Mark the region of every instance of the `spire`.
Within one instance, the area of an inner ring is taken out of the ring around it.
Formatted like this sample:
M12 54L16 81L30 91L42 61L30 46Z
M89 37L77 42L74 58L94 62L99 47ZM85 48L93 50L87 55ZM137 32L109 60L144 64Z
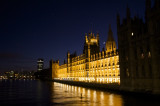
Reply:
M109 31L111 31L111 24L109 24Z
M99 42L99 33L97 33L96 36L97 42L98 40L97 44L100 45Z
M151 0L146 0L146 9L150 9L151 7Z
M70 58L70 52L68 50L67 54L67 58Z
M109 52L116 50L116 44L113 37L113 33L111 29L111 25L109 25L108 37L106 43L106 51Z
M120 25L120 16L118 12L117 14L117 27L121 26Z
M149 16L151 9L151 0L146 0L146 7L145 16L146 24L148 21Z
M109 28L107 41L114 41L112 29L111 31L111 24L109 24Z
M93 23L91 21L91 28L89 32L90 33L92 34L93 28Z
M66 63L64 58L64 65Z
M127 12L126 10L127 14L126 12L127 16L127 20L130 19L130 10L127 4Z
M98 34L97 32L96 37L99 41L99 33Z
M67 55L70 55L70 53L68 49Z
M155 5L156 9L160 8L160 1L159 0L155 0Z
M104 47L103 46L102 51L105 51Z
M85 32L85 43L88 42L87 32L86 34Z

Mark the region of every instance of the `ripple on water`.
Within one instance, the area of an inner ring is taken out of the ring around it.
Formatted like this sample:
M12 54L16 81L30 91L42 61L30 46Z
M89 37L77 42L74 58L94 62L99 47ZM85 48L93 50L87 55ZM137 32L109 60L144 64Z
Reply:
M118 106L127 106L131 104L134 105L140 105L153 106L158 104L160 106L159 99L154 99L154 101L149 99L144 98L146 99L130 96L125 96L96 90L89 89L81 87L73 86L65 84L56 83L52 82L45 82L37 80L0 80L0 106L11 105L24 105L28 106L29 105L42 106L46 106L51 105L55 106L59 105L59 106L63 105L72 106Z

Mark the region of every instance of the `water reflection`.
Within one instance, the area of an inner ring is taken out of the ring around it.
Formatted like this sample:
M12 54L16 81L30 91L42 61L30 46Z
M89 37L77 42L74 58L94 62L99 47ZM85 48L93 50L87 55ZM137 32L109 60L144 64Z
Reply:
M113 95L111 93L109 96L109 105L112 106L113 106Z
M154 97L134 95L120 95L112 93L95 90L74 86L63 84L51 82L45 82L37 80L0 80L0 106L6 106L10 105L21 106L19 105L25 106L23 105L29 106L27 105L36 106L55 106L59 105L76 106L131 106L129 105L136 106L160 106L159 97Z
M73 106L78 105L87 106L85 105L97 106L101 105L102 106L121 106L123 105L122 98L120 95L113 94L106 92L105 92L94 90L89 89L75 86L68 85L64 84L56 83L52 83L52 97L51 101L58 104L63 104Z

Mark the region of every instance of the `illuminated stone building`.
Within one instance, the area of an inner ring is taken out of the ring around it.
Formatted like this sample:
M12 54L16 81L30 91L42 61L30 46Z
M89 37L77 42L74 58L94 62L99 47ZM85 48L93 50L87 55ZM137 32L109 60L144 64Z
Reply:
M137 17L131 18L129 8L127 8L127 16L125 20L124 18L122 23L120 23L120 18L118 14L117 17L117 27L119 52L120 70L121 68L120 75L121 89L125 90L134 91L143 91L156 93L160 93L160 67L159 69L160 61L160 43L159 45L160 39L160 2L159 0L155 0L153 7L151 7L151 0L146 0L145 22L141 19Z
M77 81L95 82L100 83L120 83L120 76L119 61L119 57L118 52L116 46L116 44L114 40L112 31L111 26L109 27L108 38L106 42L106 50L102 49L104 50L100 51L99 39L99 35L97 32L96 37L92 32L85 35L85 41L84 45L83 54L78 56L77 57L76 53L73 54L67 53L67 62L61 65L59 65L59 61L51 61L52 75L52 79L68 80Z

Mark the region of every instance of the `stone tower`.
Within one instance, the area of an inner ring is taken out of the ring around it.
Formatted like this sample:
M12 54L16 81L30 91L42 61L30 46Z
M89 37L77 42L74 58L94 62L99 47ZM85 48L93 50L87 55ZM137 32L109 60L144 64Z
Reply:
M118 14L117 17L117 25L118 43L119 53L120 73L120 77L121 89L124 90L140 92L149 92L153 93L160 94L160 70L159 66L160 62L160 48L159 44L160 40L160 14L160 4L159 0L155 0L155 4L151 8L151 0L146 0L145 22L143 22L143 20L136 16L132 18L130 16L130 12L128 7L127 6L126 17L120 24L120 18Z
M90 55L95 54L100 52L99 38L99 34L97 33L96 37L94 34L95 33L90 32L92 33L88 33L88 36L86 32L85 37L85 42L83 52L84 55L85 53L86 57L90 56L88 54L88 47L90 50Z
M108 37L106 43L106 51L109 52L116 51L116 43L113 37L113 33L111 29L111 25L109 25Z

